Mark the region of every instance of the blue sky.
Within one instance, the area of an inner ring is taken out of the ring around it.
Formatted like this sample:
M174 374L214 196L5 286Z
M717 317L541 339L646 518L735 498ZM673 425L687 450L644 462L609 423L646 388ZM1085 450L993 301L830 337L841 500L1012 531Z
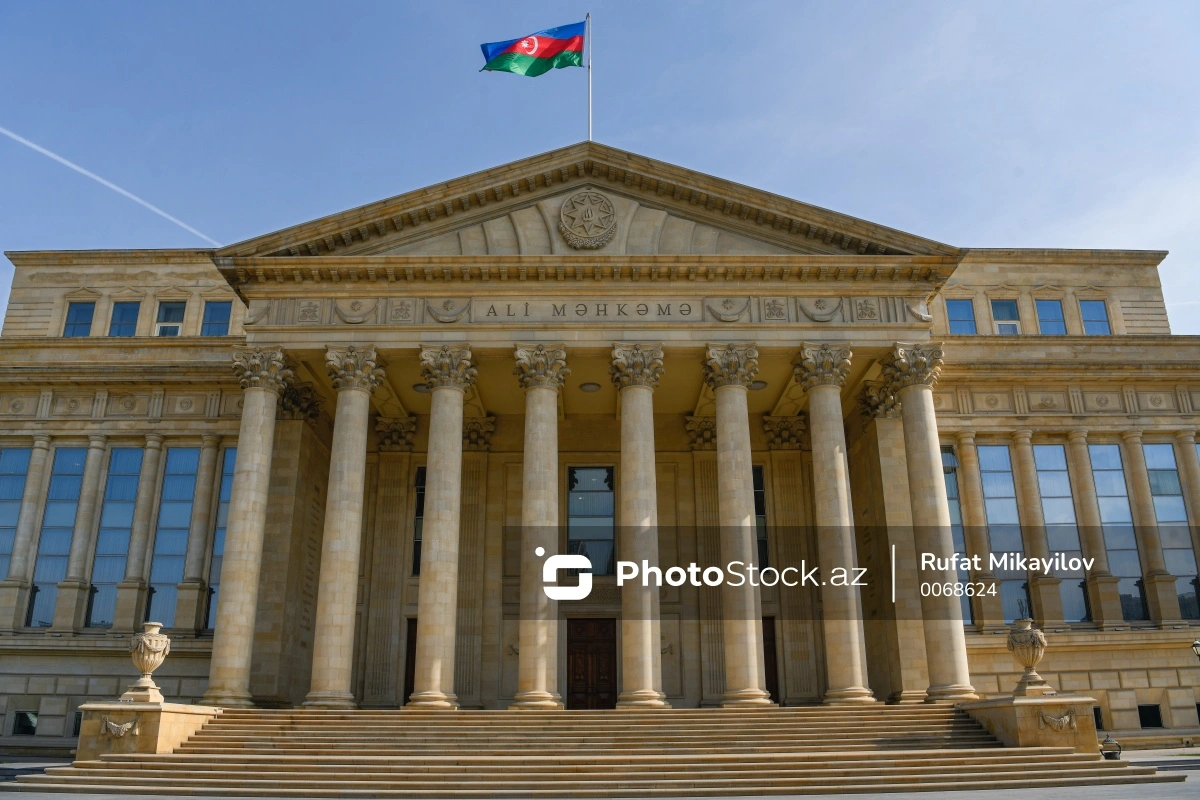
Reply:
M1200 2L686 2L609 0L537 2L69 2L0 0L0 124L141 197L224 244L579 141L586 137L584 69L560 70L535 79L479 72L480 45L595 15L595 138L601 142L960 246L1168 249L1162 272L1174 332L1200 333ZM0 136L0 250L206 246L203 240L16 142ZM0 265L0 301L6 300L12 265Z

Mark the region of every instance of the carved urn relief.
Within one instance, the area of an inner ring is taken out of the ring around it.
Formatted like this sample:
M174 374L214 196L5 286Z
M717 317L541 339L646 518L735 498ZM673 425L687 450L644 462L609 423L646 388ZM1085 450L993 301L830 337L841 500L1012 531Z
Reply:
M163 702L163 696L151 677L153 672L163 663L170 650L170 638L161 632L162 624L157 622L145 622L143 631L132 638L130 644L130 653L133 664L141 674L140 678L126 690L121 699L130 702Z
M1032 619L1017 619L1008 635L1007 648L1025 670L1014 690L1013 695L1041 695L1054 693L1047 683L1036 671L1035 667L1042 660L1046 647L1046 640L1042 630L1032 627Z

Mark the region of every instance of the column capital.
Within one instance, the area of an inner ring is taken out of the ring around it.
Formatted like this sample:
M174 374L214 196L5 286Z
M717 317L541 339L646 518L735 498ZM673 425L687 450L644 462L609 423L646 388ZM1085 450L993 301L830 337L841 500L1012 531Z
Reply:
M145 435L146 447L150 449L161 449L163 443L165 438L163 435L156 433L147 433Z
M716 418L712 416L688 416L685 421L691 449L695 451L702 450L716 450Z
M728 386L737 386L748 387L758 373L758 351L755 343L708 343L703 370L704 380L714 390Z
M463 450L468 451L489 451L491 439L495 429L495 417L490 416L486 417L468 417L463 420Z
M1068 431L1067 436L1069 442L1082 442L1086 444L1089 431L1085 428L1074 428Z
M664 371L663 352L660 344L614 343L612 353L612 362L610 368L610 377L618 390L633 386L640 386L656 389Z
M377 417L375 427L378 443L378 447L381 452L408 452L412 450L417 423L416 417L411 415L407 417L395 418Z
M463 391L474 384L477 378L477 370L472 361L472 354L469 345L464 344L424 345L420 352L421 372L423 380L430 389L451 388Z
M48 449L52 439L52 435L45 433L36 433L32 435L33 443L33 447L37 449Z
M763 415L763 423L770 450L800 450L803 436L807 428L807 424L805 418L801 416L775 416Z
M1017 444L1029 444L1031 441L1033 431L1029 429L1018 429L1011 432L1010 437L1013 442Z
M869 381L864 384L864 389L860 401L860 407L864 415L869 418L900 418L901 406L898 400L886 384L880 381Z
M1184 429L1176 432L1174 436L1176 440L1182 445L1195 444L1197 432L1196 429Z
M1143 430L1127 430L1120 433L1122 440L1131 445L1140 444L1142 441Z
M384 371L380 365L374 345L360 346L351 345L344 348L329 346L326 352L326 364L328 373L332 380L335 391L356 390L365 391L370 395L384 378Z
M89 444L89 449L102 449L106 446L108 437L103 434L88 434Z
M852 352L847 346L830 346L822 344L802 343L800 352L793 360L793 373L796 380L806 392L820 386L834 386L839 388L843 386L851 364Z
M882 362L883 379L893 393L899 395L902 390L914 386L923 386L932 387L937 383L943 364L944 353L940 344L917 344L895 343L890 353Z
M276 412L276 418L282 420L296 420L315 421L320 414L322 399L310 382L287 386L280 396L280 402Z
M219 434L209 432L201 434L201 439L202 447L209 448L214 448L219 447L223 437Z
M281 348L235 347L232 356L232 368L239 383L244 390L259 388L278 394L294 379L294 371L289 364Z
M974 445L976 432L973 430L967 430L965 431L958 431L954 433L954 437L956 445L961 446Z
M513 371L523 389L543 387L561 390L565 379L572 371L567 367L565 346L561 344L516 344L515 349L516 366Z

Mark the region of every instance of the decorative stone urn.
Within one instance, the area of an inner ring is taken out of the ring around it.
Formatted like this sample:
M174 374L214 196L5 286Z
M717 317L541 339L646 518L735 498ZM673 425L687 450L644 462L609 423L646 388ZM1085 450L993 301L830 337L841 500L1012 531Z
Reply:
M146 702L163 703L163 696L151 677L152 673L162 664L170 650L170 638L160 632L163 624L156 622L146 622L142 633L135 635L130 641L130 653L133 663L141 674L140 678L128 688L121 698L122 702Z
M1013 692L1014 696L1036 696L1055 693L1034 669L1041 660L1046 648L1046 640L1042 631L1032 627L1033 619L1016 619L1008 635L1007 647L1024 669L1024 673L1019 680Z

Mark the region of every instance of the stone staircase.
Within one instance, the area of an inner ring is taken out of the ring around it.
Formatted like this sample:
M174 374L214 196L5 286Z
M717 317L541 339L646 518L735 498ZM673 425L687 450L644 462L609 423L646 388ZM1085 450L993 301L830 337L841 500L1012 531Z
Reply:
M1005 749L964 713L946 705L859 707L814 707L738 710L509 712L505 711L424 712L396 710L328 711L304 710L227 710L169 755L109 755L21 778L2 787L9 790L217 796L478 798L489 797L679 797L1026 788L1175 781L1183 777L1058 747Z

